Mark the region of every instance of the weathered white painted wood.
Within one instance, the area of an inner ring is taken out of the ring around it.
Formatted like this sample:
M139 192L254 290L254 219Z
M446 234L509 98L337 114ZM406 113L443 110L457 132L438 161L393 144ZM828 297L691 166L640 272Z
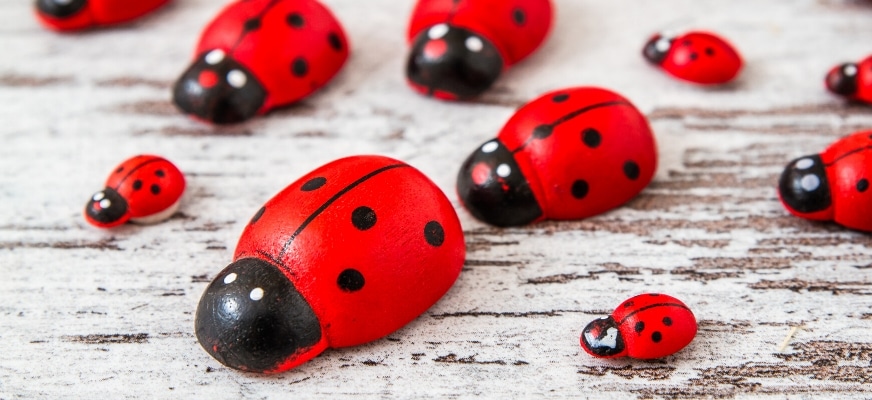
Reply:
M169 103L169 86L186 65L200 28L223 4L205 0L178 0L150 17L120 28L62 36L40 29L31 16L30 1L0 0L0 273L0 398L260 398L349 396L378 397L608 397L723 398L820 396L861 399L872 397L872 240L868 235L788 217L779 204L773 184L788 159L820 150L838 136L872 126L872 108L844 104L822 90L822 76L831 65L872 54L872 4L858 0L736 1L664 0L658 2L557 0L558 18L552 36L540 52L508 72L484 98L468 104L444 104L417 96L404 86L404 28L412 1L325 0L347 27L354 55L335 81L305 102L239 126L215 129L180 116ZM571 85L597 85L615 89L633 100L650 118L660 144L660 168L652 186L625 207L589 220L501 230L476 222L456 204L467 236L468 264L454 288L428 312L388 338L354 348L333 350L288 373L266 377L227 370L201 350L192 333L193 313L206 283L228 263L242 226L266 199L307 171L335 158L356 153L377 153L404 159L430 176L453 199L456 168L476 145L493 136L517 106L545 91ZM701 320L699 336L686 350L658 362L596 360L585 355L578 346L578 332L589 320L606 313L626 297L646 291L665 291L688 302ZM89 227L80 216L82 205L118 161L136 153L158 153L176 162L190 180L180 213L161 225L102 231ZM719 89L690 88L647 66L638 52L648 35L663 28L705 27L727 35L744 53L748 65L738 83ZM777 349L794 326L801 326L783 353Z

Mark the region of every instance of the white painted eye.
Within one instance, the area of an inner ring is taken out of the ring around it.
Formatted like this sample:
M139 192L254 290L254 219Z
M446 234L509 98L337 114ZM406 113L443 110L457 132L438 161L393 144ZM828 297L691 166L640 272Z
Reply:
M671 45L671 41L665 38L661 38L655 43L655 47L659 52L663 53L667 52L670 49Z
M813 166L814 165L814 161L812 159L808 158L804 158L797 161L796 166L797 169L804 170L809 168Z
M237 279L237 274L235 273L231 273L227 275L226 275L223 281L225 284L229 284L233 282Z
M851 64L844 66L843 71L844 75L851 77L856 75L858 71L856 66L852 64Z
M102 209L106 209L110 207L111 205L111 201L108 199L104 199L99 202L99 203Z
M499 144L495 141L491 141L486 143L481 147L482 152L487 153L491 153L497 149Z
M250 292L250 296L251 300L258 301L262 299L264 295L264 292L262 288L255 288Z
M228 83L235 88L242 88L247 82L247 78L245 74L241 71L237 69L229 71L226 78Z
M444 24L439 24L430 28L428 32L428 37L432 40L440 39L448 33L449 29L448 25Z
M62 6L69 5L74 0L53 0L55 4L61 5Z
M105 196L104 192L101 191L94 194L92 198L94 202L95 201L99 201L105 198Z
M594 348L602 347L615 348L617 345L617 341L618 333L617 329L611 327L606 330L606 335L601 339L597 339L597 337L590 332L585 332L585 337L588 343Z
M501 164L497 167L496 171L497 175L504 178L509 176L512 172L510 167L506 164Z
M815 175L806 175L801 179L800 184L803 189L808 192L811 192L817 189L820 185L820 179Z
M215 65L221 62L225 57L225 52L220 49L216 49L209 52L205 57L206 62L211 65Z
M466 39L465 44L466 48L473 52L479 52L483 49L484 45L483 41L479 38L475 36L472 36Z

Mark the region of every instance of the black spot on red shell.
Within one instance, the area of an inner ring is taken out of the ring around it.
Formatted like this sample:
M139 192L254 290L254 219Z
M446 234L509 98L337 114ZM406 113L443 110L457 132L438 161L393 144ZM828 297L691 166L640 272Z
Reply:
M715 53L714 49L710 47L707 47L705 50L705 54L709 56L713 56Z
M632 161L626 161L623 166L623 171L626 177L631 180L635 180L639 178L640 172L640 167L636 162Z
M651 338L653 342L658 343L662 340L662 334L658 331L656 331L652 333Z
M265 211L265 207L261 207L255 215L251 218L250 223L250 224L254 224L255 223L261 218Z
M560 103L566 101L568 98L569 100L569 95L564 93L560 94L558 94L552 97L552 101L556 103Z
M526 14L523 10L519 8L515 8L512 13L512 18L515 23L520 26L523 26L526 22Z
M542 139L547 137L551 135L553 132L553 127L548 125L540 125L535 128L533 132L533 136L538 139Z
M375 212L370 208L366 206L360 206L353 211L351 217L353 225L358 229L362 231L367 230L371 228L375 225L377 218Z
M690 54L689 58L693 61L698 59L698 54L695 52L694 52Z
M249 19L245 21L243 27L244 31L253 31L259 29L261 26L261 21L259 18L255 17Z
M662 319L663 324L666 326L670 326L672 325L672 321L670 317L667 316Z
M309 67L307 61L301 57L297 57L292 63L291 69L294 76L299 77L303 77L308 74Z
M322 187L327 181L327 179L323 177L316 177L311 179L302 185L301 190L306 192L316 190Z
M623 304L624 309L625 308L631 307L635 304L634 303L633 301L628 301Z
M686 46L691 46L692 43L691 40L687 39L684 39L682 42L683 45Z
M649 293L648 295L653 297L660 296L660 294L658 293Z
M120 167L118 167L115 171L115 173L119 173L123 171L124 169L124 167L122 166Z
M641 333L644 329L645 325L643 321L639 321L635 324L634 329L636 333Z
M364 276L357 270L349 268L340 273L337 280L337 284L342 291L349 292L353 292L358 291L363 288L365 281Z
M332 32L328 34L328 42L333 49L337 51L341 51L343 47L342 42L338 34L334 32Z
M445 237L444 234L444 230L442 226L439 222L435 221L430 221L425 225L424 230L424 236L427 243L435 247L441 246L444 242Z
M302 28L305 23L305 22L302 16L298 13L291 13L287 15L286 19L286 23L290 26L294 28Z
M150 187L150 190L152 194L157 195L161 192L161 190L160 186L156 184L152 184Z
M587 182L583 180L576 180L573 184L571 190L572 195L577 199L583 199L587 195L589 190L589 186Z
M593 148L598 147L601 143L602 138L600 133L596 129L592 128L588 128L583 130L581 135L583 143L588 147Z
M162 177L161 178L165 176L165 172L161 169L159 169L155 171L155 175L158 177Z
M132 185L133 190L139 190L142 188L143 184L141 180L138 179L134 181Z
M869 187L869 183L867 179L866 178L862 178L857 182L856 187L857 191L862 193L866 191Z

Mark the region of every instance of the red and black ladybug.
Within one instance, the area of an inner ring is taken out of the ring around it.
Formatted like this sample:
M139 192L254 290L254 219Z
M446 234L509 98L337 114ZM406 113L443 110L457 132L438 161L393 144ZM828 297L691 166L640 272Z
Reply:
M734 46L721 37L713 33L701 31L691 31L679 36L673 37L657 34L650 38L643 49L643 55L651 63L660 67L672 76L690 82L707 85L722 84L732 81L739 73L743 64L742 58Z
M248 0L236 2L226 7L204 30L196 50L196 59L174 85L173 100L182 111L199 119L218 124L236 123L302 99L327 83L343 66L349 55L348 43L340 23L325 6L314 0Z
M688 345L696 335L697 325L695 317L691 310L681 301L668 295L650 293L635 296L625 301L613 311L611 315L590 322L583 330L580 339L581 347L592 356L603 358L629 357L639 359L654 359L674 354Z
M625 98L608 90L589 87L577 87L550 92L520 108L501 130L497 138L484 143L463 163L458 176L457 189L464 206L477 218L495 226L515 226L548 219L562 220L587 218L619 206L638 194L652 180L657 164L656 143L646 118Z
M830 145L823 153L801 157L789 162L779 179L779 196L784 206L791 214L808 219L822 221L833 221L849 228L864 231L872 231L872 192L869 188L872 177L872 130L858 132L843 138Z
M168 0L36 0L36 18L45 26L51 29L61 31L78 30L96 26L110 25L129 21L149 13L170 1Z
M552 23L552 6L550 0L419 0L413 12L408 32L408 39L412 47L406 70L408 82L417 91L437 98L449 100L465 99L477 96L490 87L504 69L522 60L539 47L546 37Z
M338 160L318 168L290 185L270 200L255 214L242 234L234 255L234 261L216 276L201 298L195 320L197 338L206 351L223 364L240 370L260 372L280 372L301 364L329 348L352 346L378 339L402 327L434 304L454 283L463 265L465 253L463 234L455 210L440 189L419 171L402 162L381 156L356 156Z
M183 175L175 165L163 158L151 155L140 155L128 159L115 168L107 180L104 189L94 194L85 206L85 217L88 222L98 227L105 228L117 226L129 221L142 224L157 223L170 217L178 207L180 200L185 188L185 180Z
M827 88L834 93L852 100L863 102L868 104L872 104L872 55L857 63L846 63L833 67L828 73L825 80Z

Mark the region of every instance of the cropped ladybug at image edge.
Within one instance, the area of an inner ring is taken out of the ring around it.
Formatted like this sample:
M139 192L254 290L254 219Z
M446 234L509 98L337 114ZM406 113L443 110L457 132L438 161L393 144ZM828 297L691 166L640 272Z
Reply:
M36 0L34 10L38 21L47 28L58 31L73 31L102 26L117 24L130 21L152 12L170 1L168 0L138 0L134 1L126 0Z
M825 83L828 90L833 93L851 100L861 102L868 104L872 104L872 55L858 62L853 62L843 63L832 68L827 74L825 79Z

